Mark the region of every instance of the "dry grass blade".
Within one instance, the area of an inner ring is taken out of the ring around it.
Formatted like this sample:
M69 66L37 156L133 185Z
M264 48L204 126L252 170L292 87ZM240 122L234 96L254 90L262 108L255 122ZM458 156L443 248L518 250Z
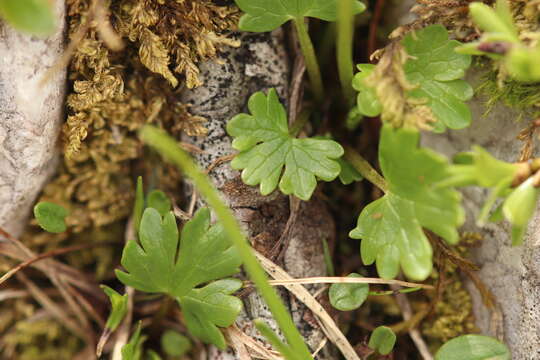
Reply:
M253 358L262 359L281 360L283 359L279 353L275 351L267 349L264 345L246 334L242 331L235 325L234 325L226 329L227 336L231 338L235 338L247 347L250 353Z
M30 293L41 306L46 309L67 328L80 338L84 340L88 340L88 336L82 328L67 315L65 309L59 306L47 295L42 291L29 279L25 276L23 272L20 272L15 275L19 281L25 285Z
M322 306L309 292L302 284L290 283L283 286L309 308L320 321L322 326L322 330L331 342L336 345L343 355L346 360L360 360L354 349L331 317ZM294 279L284 270L265 257L261 254L254 250L256 256L267 273L275 279L281 281L285 280L289 281Z
M36 262L47 258L65 254L68 253L96 247L105 246L113 243L102 243L100 244L85 244L68 247L60 249L55 249L50 251L33 257L19 264L4 274L0 279L0 285L4 282L10 278L17 272L27 267Z
M398 280L386 280L378 278L363 278L341 277L311 277L309 278L299 278L297 279L293 278L285 280L270 280L270 284L275 285L281 285L283 286L291 284L308 284L347 283L355 283L378 284L394 285L399 286L413 288L419 288L431 290L435 288L432 285L416 283L407 282Z

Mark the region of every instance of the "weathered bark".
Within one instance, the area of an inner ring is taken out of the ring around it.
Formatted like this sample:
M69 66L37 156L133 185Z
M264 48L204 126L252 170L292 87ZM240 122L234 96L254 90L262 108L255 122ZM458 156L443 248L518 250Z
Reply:
M221 54L219 59L202 65L201 69L204 85L194 90L184 92L182 102L193 104L190 112L207 118L208 136L196 139L188 139L207 153L195 155L198 162L204 169L222 156L233 153L231 142L225 131L226 122L239 112L246 112L247 99L254 92L276 88L284 102L288 92L289 64L283 45L281 31L272 34L250 34L242 36L242 46L237 49L231 49ZM257 187L250 187L243 184L237 171L232 170L227 163L213 170L210 175L258 250L267 254L281 237L291 212L289 199L276 191L268 196L261 196ZM332 240L334 233L333 221L323 203L315 199L309 202L302 202L294 224L287 236L289 244L284 256L284 267L293 277L324 276L326 271L323 256L322 239ZM268 322L273 329L277 328L265 303L255 292L244 298L245 310L237 322L239 328L253 338L264 341L253 326L252 319L261 318ZM291 311L295 322L313 351L324 336L309 318L308 310L285 292L280 293ZM238 359L232 350L225 353L212 347L209 352L209 359Z
M19 236L24 227L32 205L40 191L56 168L56 143L63 117L63 109L66 81L66 70L60 70L44 84L40 84L45 73L58 61L64 50L64 25L65 1L57 0L55 8L59 24L55 34L45 39L24 35L0 21L0 208L0 226L15 236Z
M523 245L511 247L510 226L506 221L494 224L490 223L482 229L475 227L475 219L487 196L487 190L475 188L468 188L463 191L463 203L467 213L467 219L462 231L479 231L484 237L484 241L474 254L475 262L482 267L478 274L483 282L493 293L503 313L502 325L492 321L492 316L484 306L480 295L474 286L468 286L473 296L474 308L477 324L484 333L496 336L504 335L504 339L511 349L514 359L524 359L531 360L540 359L540 213L536 213L531 222ZM530 117L525 117L522 121L518 121L519 113L500 104L496 105L487 116L483 116L486 110L484 105L487 99L477 95L470 103L473 114L473 121L471 127L458 131L449 131L440 135L429 133L423 134L423 144L449 156L461 151L470 150L472 145L481 145L499 159L512 162L518 161L523 143L516 138L520 131L529 124ZM473 69L469 75L471 83L478 84L480 72ZM535 157L539 154L536 150Z

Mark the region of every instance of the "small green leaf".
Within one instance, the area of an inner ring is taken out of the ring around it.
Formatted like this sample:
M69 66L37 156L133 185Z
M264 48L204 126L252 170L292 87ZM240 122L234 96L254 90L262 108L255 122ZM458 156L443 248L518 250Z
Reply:
M317 184L317 179L332 181L339 175L341 169L337 159L343 155L343 149L336 141L306 138L299 139L290 136L285 110L279 100L275 89L271 89L266 97L262 92L257 92L250 97L248 106L252 115L244 114L239 114L229 121L227 125L227 132L234 138L232 146L241 152L231 161L231 166L235 169L242 169L242 180L248 185L260 185L261 194L267 195L274 191L278 184L281 191L286 195L293 194L303 200L309 200Z
M540 189L534 186L535 178L531 177L521 184L514 190L512 192L504 202L502 210L505 217L508 220L512 223L512 244L517 245L521 244L524 233L526 230L529 220L534 214L540 193Z
M330 302L334 308L343 311L350 311L359 308L367 298L369 291L369 284L365 283L352 284L344 283L335 283L330 286L329 295ZM358 278L362 276L356 273L352 273L347 276L350 277Z
M359 217L357 227L349 233L352 238L361 239L361 254L363 262L367 265L376 262L377 269L381 278L393 278L398 274L400 265L407 277L416 280L423 280L430 274L432 267L432 248L423 232L422 227L429 229L443 238L450 244L455 244L460 239L456 228L464 222L464 212L460 204L461 196L456 190L448 188L438 188L438 183L450 176L446 159L428 149L418 147L419 133L412 129L394 129L388 124L383 126L379 151L379 160L383 174L388 184L388 191L386 195L365 207Z
M34 206L34 215L39 225L45 230L52 233L60 233L66 231L65 219L68 215L68 211L63 207L59 205L49 202L40 202Z
M340 175L339 173L339 178L342 184L348 185L354 182L362 180L363 178L361 174L346 160L342 157L337 160L341 168Z
M185 354L190 351L192 346L191 341L187 337L176 331L170 330L166 330L163 334L161 338L161 347L166 354L170 356L181 356Z
M361 71L355 75L353 79L353 88L359 92L357 99L357 106L360 112L361 113L366 116L373 117L377 116L381 114L382 106L377 97L375 90L365 83L366 78L370 76L375 69L375 65L371 64L360 64L356 66Z
M33 35L44 36L52 34L56 28L56 21L52 6L53 2L46 0L0 0L0 16L2 17L15 28L19 30Z
M510 353L506 346L495 339L490 337L479 335L464 335L453 339L444 344L438 351L435 356L435 360L510 360L511 358Z
M99 285L102 289L109 298L111 305L112 309L105 326L108 329L112 332L115 331L122 321L127 311L127 306L128 298L127 294L121 295L113 289L105 285Z
M461 43L455 40L449 40L447 30L441 25L432 25L404 36L402 43L410 57L404 66L404 71L409 82L418 87L409 92L409 96L420 99L425 99L438 121L435 125L436 131L442 131L447 127L454 129L461 129L471 124L471 113L469 107L463 102L473 98L473 89L468 83L460 79L465 75L465 70L471 65L471 55L457 54L454 50Z
M142 350L143 352L142 346L146 339L146 335L141 337L141 321L139 321L137 325L137 329L135 331L132 335L128 343L123 346L121 350L122 360L142 360Z
M368 347L376 351L382 355L386 355L392 352L396 341L396 336L393 331L389 328L385 326L380 326L375 329L371 335L369 340Z
M221 349L226 349L226 344L225 339L217 327L227 327L233 324L235 320L242 308L242 301L236 297L230 295L242 287L242 282L237 279L223 279L211 283L200 289L193 289L185 296L179 298L187 326L191 334L199 338L204 342L213 344Z
M131 239L127 244L122 255L121 263L128 273L116 269L116 275L124 284L149 293L166 293L176 297L184 296L197 285L234 274L238 272L241 260L236 250L230 243L225 234L221 225L210 226L210 211L206 208L200 209L190 221L186 223L182 231L180 250L177 259L178 245L178 232L174 215L170 211L163 219L156 209L147 208L143 215L139 235L141 246Z
M155 209L159 212L161 216L165 216L172 208L170 199L162 191L158 190L153 190L148 194L147 199L147 206Z
M234 0L239 8L245 13L240 20L239 27L241 31L262 32L272 31L286 22L293 19L303 21L303 17L312 17L327 21L335 21L337 18L337 0L289 0L285 1L279 0ZM353 11L355 15L365 10L365 5L358 0L354 0Z

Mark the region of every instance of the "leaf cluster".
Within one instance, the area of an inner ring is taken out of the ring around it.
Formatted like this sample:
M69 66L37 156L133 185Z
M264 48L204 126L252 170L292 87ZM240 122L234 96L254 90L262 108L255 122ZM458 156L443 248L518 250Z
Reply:
M464 102L472 98L473 94L472 87L462 79L471 63L471 56L457 53L453 50L462 43L455 40L449 40L448 31L441 25L432 25L408 34L400 41L407 53L408 58L403 67L406 79L412 86L407 93L407 97L414 100L417 105L425 105L431 110L434 120L433 129L438 132L444 131L447 127L453 129L461 129L471 124L471 113L469 108ZM372 117L381 114L382 106L372 85L369 80L376 66L369 64L360 64L357 68L361 71L356 74L353 83L354 88L359 91L357 107L363 115Z

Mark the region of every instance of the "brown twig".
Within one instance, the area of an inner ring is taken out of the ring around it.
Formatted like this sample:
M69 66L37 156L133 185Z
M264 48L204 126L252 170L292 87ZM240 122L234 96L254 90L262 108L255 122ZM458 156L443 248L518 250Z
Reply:
M409 335L415 344L420 354L424 360L433 360L433 357L428 348L418 329L413 327L409 327L408 331ZM413 318L411 305L408 300L406 295L402 293L396 293L395 295L396 301L401 310L404 319L407 323ZM414 321L410 326L414 326L428 313L426 311L414 317ZM396 285L391 285L391 289L397 290L399 289Z
M50 257L54 257L72 252L98 247L104 246L108 246L113 244L111 241L106 243L90 244L85 244L72 246L60 249L55 249L41 254L33 257L19 264L4 274L0 279L0 285L10 278L16 273L21 270L39 261Z

